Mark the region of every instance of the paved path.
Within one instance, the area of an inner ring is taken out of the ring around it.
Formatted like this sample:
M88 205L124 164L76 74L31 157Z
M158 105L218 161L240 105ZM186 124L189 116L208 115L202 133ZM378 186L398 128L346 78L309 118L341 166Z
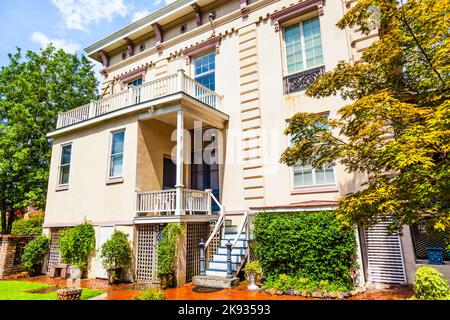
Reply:
M202 290L190 284L178 288L166 290L168 300L309 300L309 298L290 296L272 296L263 292L252 292L247 289L247 283L243 282L239 287L232 289L213 290L209 289ZM81 287L105 291L105 294L94 299L97 300L131 300L141 292L143 288L141 288L137 285L129 284L123 284L112 286L108 285L108 280L101 280L83 279L81 282ZM381 290L372 290L360 295L351 298L348 300L401 300L411 298L412 292L410 288L400 286ZM55 286L66 287L66 280L54 279L44 276L31 278L22 278L17 280L30 281L44 283Z

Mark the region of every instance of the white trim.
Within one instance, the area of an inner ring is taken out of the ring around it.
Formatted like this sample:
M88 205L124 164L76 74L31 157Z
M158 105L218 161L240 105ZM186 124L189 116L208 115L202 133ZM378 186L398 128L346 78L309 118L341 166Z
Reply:
M108 157L107 176L107 180L117 179L120 178L124 178L125 174L125 148L126 132L126 128L121 128L123 129L118 129L110 132L109 142ZM115 134L121 134L119 133L124 133L123 147L122 156L122 174L118 176L111 176L111 168L112 160L113 156L117 155L121 154L117 154L113 155L112 152L113 142L113 138Z
M58 171L57 188L66 187L68 187L70 183L70 175L72 164L72 156L73 146L73 142L74 141L63 144L60 145L60 150L58 166ZM70 160L69 163L64 165L69 167L69 173L68 182L64 184L62 184L60 183L61 179L61 168L63 165L61 164L63 155L63 149L68 146L71 146L70 156Z
M255 213L270 212L305 212L326 211L330 211L334 210L338 207L336 206L318 206L314 207L303 207L283 208L274 208L272 209L270 208L253 210L251 211Z

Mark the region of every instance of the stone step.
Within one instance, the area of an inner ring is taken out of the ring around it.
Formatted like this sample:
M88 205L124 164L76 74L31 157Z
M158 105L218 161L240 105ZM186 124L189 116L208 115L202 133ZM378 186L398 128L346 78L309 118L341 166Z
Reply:
M227 255L225 254L215 254L213 260L213 261L222 262L226 262L227 260ZM231 256L232 262L236 263L240 263L242 260L242 256L240 255L233 255Z
M247 248L241 247L236 247L231 251L232 255L245 255L246 253ZM227 254L227 248L225 247L220 246L218 249L217 253L220 254Z
M195 286L211 288L215 288L224 289L231 288L235 287L239 285L239 278L236 277L232 279L226 279L226 272L224 276L220 275L220 276L209 275L205 276L195 276L193 279L193 283Z
M224 270L208 269L206 271L206 275L209 276L214 276L224 278L226 278L227 273L226 269L224 272ZM236 272L233 272L234 277L236 274Z
M212 261L208 263L208 268L206 269L221 270L227 271L227 262L225 261ZM238 264L236 263L232 263L232 271L237 271Z
M247 241L245 240L238 240L236 243L235 247L247 247ZM226 240L221 240L220 246L226 247L226 244L230 241L227 241L232 239L228 239ZM231 242L233 242L232 240Z

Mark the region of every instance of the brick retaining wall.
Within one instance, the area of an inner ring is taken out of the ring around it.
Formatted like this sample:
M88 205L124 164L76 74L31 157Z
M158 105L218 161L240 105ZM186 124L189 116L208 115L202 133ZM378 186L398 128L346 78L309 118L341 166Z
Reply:
M0 237L0 280L7 276L24 271L21 263L21 257L23 250L27 243L31 241L35 236L20 236L4 235Z

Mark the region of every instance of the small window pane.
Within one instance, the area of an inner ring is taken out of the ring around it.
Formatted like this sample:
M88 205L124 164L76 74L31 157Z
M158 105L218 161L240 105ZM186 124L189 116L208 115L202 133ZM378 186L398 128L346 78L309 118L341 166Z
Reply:
M123 172L123 155L118 155L116 156L112 156L111 166L110 171L110 177L117 177L122 176Z
M70 164L71 158L71 152L72 146L70 145L66 146L65 145L62 149L61 165L68 164Z
M116 133L113 135L112 146L112 154L116 154L123 153L124 147L124 140L125 132L119 132L121 133Z
M69 183L70 167L69 165L65 165L60 168L60 179L59 184L62 185L66 185Z

